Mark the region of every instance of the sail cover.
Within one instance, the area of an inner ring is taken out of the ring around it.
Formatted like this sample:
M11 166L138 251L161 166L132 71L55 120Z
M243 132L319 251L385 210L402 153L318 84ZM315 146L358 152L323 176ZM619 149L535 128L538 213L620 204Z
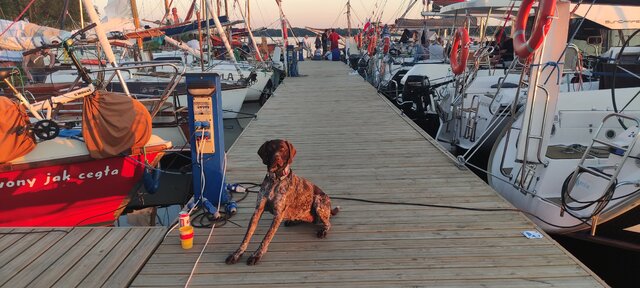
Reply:
M84 98L82 122L83 129L82 134L90 154L92 158L98 159L116 156L124 153L128 154L132 152L137 153L149 140L151 136L152 122L149 112L141 103L136 100L129 97L124 94L104 91L96 91L92 96Z
M51 44L53 40L60 42L71 35L70 32L53 28L38 25L23 21L19 21L14 24L9 29L0 39L0 50L10 50L19 51L32 49L41 46L44 44ZM4 31L14 21L4 20L0 20L0 31Z
M599 5L597 4L590 8L591 4L581 4L575 12L575 16L584 17L589 20L599 24L611 30L630 29L640 29L640 6L630 6L608 5Z
M36 144L29 130L29 118L23 106L20 105L6 97L0 97L0 115L2 115L2 121L0 121L0 152L0 164L8 162L25 155L35 148Z

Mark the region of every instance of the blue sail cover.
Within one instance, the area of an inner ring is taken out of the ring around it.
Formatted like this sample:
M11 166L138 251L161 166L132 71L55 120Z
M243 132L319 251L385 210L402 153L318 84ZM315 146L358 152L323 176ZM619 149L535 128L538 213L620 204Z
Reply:
M193 21L187 24L176 26L169 27L165 28L159 28L164 32L166 36L171 36L189 32L193 31L198 29L198 25L197 21ZM229 21L227 16L222 16L218 18L221 23L225 24ZM209 19L209 26L214 26L215 24L214 19ZM206 27L207 23L204 19L200 24L202 28Z

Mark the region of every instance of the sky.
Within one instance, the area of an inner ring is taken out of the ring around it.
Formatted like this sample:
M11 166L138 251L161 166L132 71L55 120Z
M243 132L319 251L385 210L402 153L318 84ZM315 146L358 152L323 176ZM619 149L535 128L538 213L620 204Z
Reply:
M282 0L283 11L293 26L298 27L308 26L318 28L347 27L346 11L345 7L348 0ZM382 11L382 22L391 23L404 12L410 0L351 0L352 12L352 27L362 27L361 21L365 21L371 16L373 11ZM275 0L250 0L251 8L251 22L253 27L261 27L268 26L275 29L279 15L278 8ZM161 19L164 12L164 0L137 0L139 13L143 19ZM173 0L174 5L178 10L178 14L183 18L193 0ZM419 18L422 7L422 1L418 1L406 18ZM232 9L233 0L228 0L231 19L242 19L236 8ZM101 9L105 6L108 0L94 0L94 4ZM245 0L238 0L244 10Z

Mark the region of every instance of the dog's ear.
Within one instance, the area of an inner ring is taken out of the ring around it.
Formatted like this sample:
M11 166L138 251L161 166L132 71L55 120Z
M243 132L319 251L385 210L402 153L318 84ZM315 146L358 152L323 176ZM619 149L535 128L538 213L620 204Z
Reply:
M296 150L294 146L293 146L291 142L287 141L285 141L288 147L289 152L289 156L288 163L286 164L291 164L296 154Z
M266 142L262 144L257 153L259 153L258 154L262 160L263 164L268 165L267 152L267 147L271 141L266 141Z

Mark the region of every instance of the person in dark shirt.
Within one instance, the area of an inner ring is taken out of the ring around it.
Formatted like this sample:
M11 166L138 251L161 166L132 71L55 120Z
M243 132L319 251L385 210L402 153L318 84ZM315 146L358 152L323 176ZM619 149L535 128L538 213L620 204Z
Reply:
M328 29L322 34L321 38L322 46L322 52L324 56L328 50L328 41L329 31Z
M500 64L505 67L509 67L514 59L514 54L513 39L501 28L496 32L495 36L495 40L488 44L494 46L493 56L491 61L495 65Z
M317 50L322 48L322 42L320 36L321 35L316 35L315 44L315 49Z

